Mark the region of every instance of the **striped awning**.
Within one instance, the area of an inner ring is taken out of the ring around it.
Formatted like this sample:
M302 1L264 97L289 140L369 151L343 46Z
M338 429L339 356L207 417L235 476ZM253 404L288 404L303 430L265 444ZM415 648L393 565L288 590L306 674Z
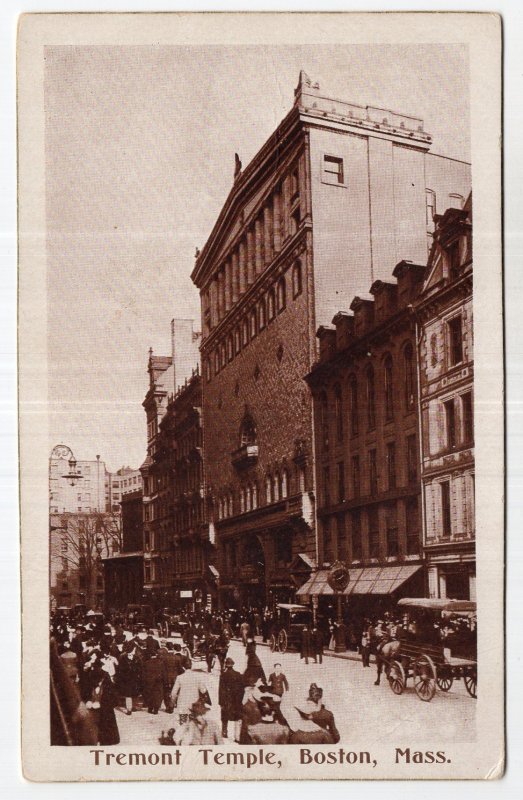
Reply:
M380 595L392 594L411 577L422 568L420 564L414 565L395 565L380 567L353 568L349 570L350 576L349 584L342 594L346 595L363 595L367 594ZM302 598L321 595L331 595L335 594L327 581L329 570L324 569L314 572L303 586L296 591L297 596Z

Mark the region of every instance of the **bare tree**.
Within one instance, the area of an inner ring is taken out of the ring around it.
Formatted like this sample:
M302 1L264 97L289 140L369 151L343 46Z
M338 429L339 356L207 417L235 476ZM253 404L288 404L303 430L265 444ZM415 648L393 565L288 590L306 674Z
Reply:
M51 562L57 574L76 574L79 582L84 588L87 605L94 606L99 577L103 575L102 559L120 551L122 546L121 520L119 516L105 513L65 513L58 515L51 515L50 525L51 533Z

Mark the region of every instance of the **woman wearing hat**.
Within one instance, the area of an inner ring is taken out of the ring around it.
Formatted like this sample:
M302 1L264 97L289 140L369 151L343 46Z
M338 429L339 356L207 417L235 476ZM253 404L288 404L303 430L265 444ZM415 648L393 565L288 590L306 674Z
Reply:
M206 704L204 700L200 699L195 702L191 706L189 718L179 729L175 735L174 740L175 744L179 746L190 745L214 745L223 743L218 724L207 716L210 709L210 705Z

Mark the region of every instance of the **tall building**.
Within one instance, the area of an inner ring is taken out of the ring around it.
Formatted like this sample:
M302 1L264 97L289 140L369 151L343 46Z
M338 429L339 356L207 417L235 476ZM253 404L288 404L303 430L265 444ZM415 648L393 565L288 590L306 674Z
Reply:
M126 492L120 501L121 515L121 551L115 551L103 558L104 586L105 587L104 606L105 610L124 610L128 604L141 604L143 599L143 513L142 492L140 488L130 492Z
M297 592L301 599L320 598L319 603L332 601L333 592L327 581L329 568L339 559L349 567L350 581L344 593L349 614L361 619L369 613L379 614L394 605L399 596L423 596L421 497L415 315L411 307L423 284L426 267L402 261L398 264L387 281L375 280L368 294L355 297L348 312L340 312L333 318L333 325L319 327L320 358L307 378L314 402L319 568Z
M315 333L320 324L328 324L339 308L346 308L361 287L390 279L390 266L401 258L425 265L433 228L432 213L451 204L460 205L470 188L470 166L430 153L431 136L423 130L423 121L388 110L361 106L328 97L302 71L291 111L243 171L237 157L234 183L207 242L197 256L192 277L201 295L204 447L205 472L212 501L211 520L215 527L222 602L263 602L290 599L316 562L315 509L312 402L302 377L309 373L317 355Z
M76 461L73 452L67 445L59 444L54 447L49 460L49 491L50 513L80 513L103 512L110 510L109 487L109 474L106 469L105 464L98 455L95 461ZM74 480L71 480L71 469L75 474Z
M474 391L472 216L472 199L470 195L462 210L450 209L436 219L436 226L426 281L416 307L419 328L420 394L422 430L422 474L424 517L424 550L428 573L428 590L431 597L475 599Z
M199 350L200 334L193 331L193 322L188 320L173 320L171 327L171 354L167 356L157 356L150 351L148 364L149 388L143 403L147 420L147 457L141 468L143 481L144 531L144 591L156 605L171 605L175 598L173 506L175 471L176 445L173 428L175 395L186 388L195 377L194 368L199 362Z

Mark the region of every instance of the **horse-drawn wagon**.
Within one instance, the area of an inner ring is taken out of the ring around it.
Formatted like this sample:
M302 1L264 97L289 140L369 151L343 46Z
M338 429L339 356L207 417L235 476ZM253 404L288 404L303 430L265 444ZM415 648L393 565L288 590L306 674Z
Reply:
M420 598L405 598L398 601L399 610L405 611L408 620L402 636L382 649L381 658L390 687L396 695L402 694L410 677L418 698L429 703L434 696L437 687L446 693L450 690L454 681L463 678L466 690L471 697L476 698L477 678L476 639L475 625L469 624L476 613L476 603L468 601ZM465 620L458 631L450 623L453 617ZM445 630L441 622L445 619L449 621L448 632L442 634ZM441 623L436 627L435 622Z
M275 614L275 619L271 627L270 639L269 642L271 651L285 653L288 649L293 648L299 649L302 635L303 627L312 624L313 620L312 610L308 606L297 604L281 603L276 605Z

